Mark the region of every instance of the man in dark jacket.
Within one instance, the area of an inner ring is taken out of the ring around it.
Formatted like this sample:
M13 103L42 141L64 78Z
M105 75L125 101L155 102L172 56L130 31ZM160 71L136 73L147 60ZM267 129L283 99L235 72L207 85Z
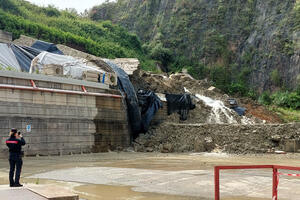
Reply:
M25 141L20 133L17 132L17 129L11 129L10 136L6 141L6 145L8 146L9 150L9 158L10 170L9 175L10 187L21 187L24 185L21 185L19 181L23 162L21 152L22 146L26 144ZM14 174L16 168L15 179L14 178Z

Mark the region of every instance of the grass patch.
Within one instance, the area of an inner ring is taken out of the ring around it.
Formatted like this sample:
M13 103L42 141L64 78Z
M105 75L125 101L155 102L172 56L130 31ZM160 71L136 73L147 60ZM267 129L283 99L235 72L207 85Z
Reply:
M300 122L300 110L294 110L290 108L285 108L273 106L270 106L269 109L270 110L273 112L275 112L285 123L296 122Z

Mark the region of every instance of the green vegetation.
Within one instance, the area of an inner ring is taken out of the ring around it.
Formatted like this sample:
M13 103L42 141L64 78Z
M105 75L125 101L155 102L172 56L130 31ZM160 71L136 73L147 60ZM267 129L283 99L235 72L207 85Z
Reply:
M14 39L23 34L54 43L61 43L97 56L110 58L121 57L139 57L144 70L159 72L156 66L160 65L172 72L177 72L185 68L194 77L200 79L207 78L212 81L215 86L232 95L237 94L257 99L258 95L255 89L265 85L278 89L282 88L284 83L289 83L285 79L286 64L299 46L293 38L293 33L300 30L300 1L296 0L292 2L268 0L261 4L261 12L265 13L267 21L263 21L257 8L257 0L220 0L209 2L201 0L183 0L169 1L167 6L160 0L143 1L125 0L119 0L115 2L107 2L91 9L89 13L79 15L72 9L61 11L52 6L44 7L39 7L22 0L0 0L0 28L12 32ZM286 93L282 92L274 94L264 93L260 96L260 101L266 104L298 109L297 100L299 93L294 92ZM272 84L263 84L270 80ZM300 80L297 88L300 92ZM128 33L128 29L134 33ZM284 95L289 96L284 99Z
M94 7L88 14L93 21L110 20L137 34L144 44L144 51L159 61L172 72L177 72L183 68L188 69L189 73L198 79L205 78L212 80L215 86L230 94L237 94L258 98L255 89L268 85L269 89L283 87L283 83L289 83L285 75L287 62L294 54L297 47L293 38L293 33L300 30L299 16L300 6L300 0L284 1L265 0L259 3L255 0L215 0L211 1L195 0L178 0L170 1L154 0L148 1L118 0L114 2L107 2L99 6ZM295 89L295 85L288 85L289 89ZM271 80L272 84L264 84Z
M269 109L277 114L283 121L287 123L292 122L300 122L300 110L294 110L290 108L285 108L273 106L272 106L270 107L269 108Z
M267 105L274 105L279 107L288 108L296 110L300 110L300 93L296 92L289 92L285 91L287 92L275 92L274 94L270 95L270 93L266 92L265 92L260 96L259 101L261 103Z
M264 92L259 98L259 103L263 104L267 106L268 106L269 110L276 113L283 121L287 123L290 122L300 122L300 91L298 92L289 92L285 91L287 92L276 92L272 94L269 93L271 92Z
M60 11L54 7L39 7L22 0L0 0L0 28L13 33L13 38L17 38L22 34L30 36L50 42L64 44L97 56L109 58L122 57L136 57L140 59L142 63L142 65L152 63L150 59L145 56L142 50L141 43L136 35L129 33L123 28L108 21L97 22L93 22L88 19L78 15L76 12L68 10Z
M271 80L272 81L274 85L279 86L281 85L281 78L279 73L277 69L275 69L271 72L270 76Z

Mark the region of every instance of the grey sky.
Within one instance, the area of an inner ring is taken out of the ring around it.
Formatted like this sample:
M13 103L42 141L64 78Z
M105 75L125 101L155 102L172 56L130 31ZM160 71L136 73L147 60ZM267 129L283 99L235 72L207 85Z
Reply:
M75 8L79 13L85 11L83 10L88 9L96 5L98 5L106 1L104 0L26 0L40 6L46 6L50 4L55 6L61 9L70 8Z

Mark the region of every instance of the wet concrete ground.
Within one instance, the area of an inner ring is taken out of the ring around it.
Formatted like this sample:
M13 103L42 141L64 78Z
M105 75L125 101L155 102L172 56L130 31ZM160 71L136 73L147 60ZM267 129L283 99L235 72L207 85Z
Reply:
M93 200L111 199L130 200L128 199L139 200L157 200L174 199L191 200L200 199L202 200L213 199L213 166L220 165L261 164L274 164L296 166L300 166L300 154L278 155L263 155L231 156L224 154L181 154L129 153L117 153L90 154L66 156L48 157L34 157L24 158L23 182L41 184L48 183L57 184L70 189L79 194L81 198ZM221 189L222 199L231 200L258 200L271 199L272 172L269 170L261 170L257 171L232 171L221 174ZM300 187L300 179L295 178L281 177L279 190L280 198L288 200L299 199L300 191L295 189ZM7 184L7 180L8 164L7 160L0 160L0 183Z

